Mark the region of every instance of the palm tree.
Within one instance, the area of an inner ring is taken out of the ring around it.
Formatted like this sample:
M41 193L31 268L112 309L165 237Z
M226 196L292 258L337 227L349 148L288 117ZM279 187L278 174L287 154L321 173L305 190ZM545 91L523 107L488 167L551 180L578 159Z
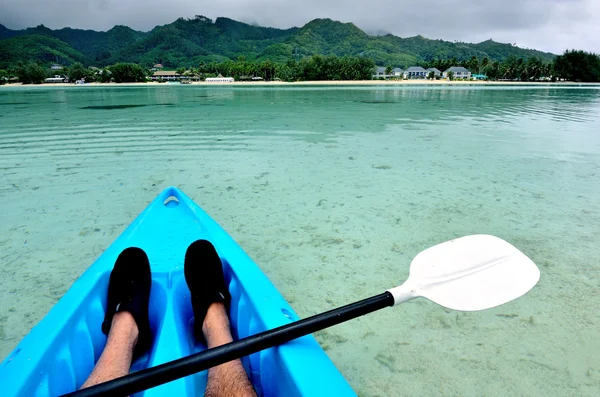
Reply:
M467 66L470 70L479 72L479 61L477 57L476 56L472 56L470 60L467 62Z
M490 64L488 62L488 66L485 70L486 73L489 78L496 80L501 76L501 72L500 70L501 66L500 62L497 61Z
M485 69L489 64L489 59L488 57L484 57L481 63L481 69L482 67L485 71Z
M536 57L534 57L529 59L526 63L525 67L527 71L527 79L529 80L533 79L534 80L538 80L542 73L542 70L543 64L540 58Z

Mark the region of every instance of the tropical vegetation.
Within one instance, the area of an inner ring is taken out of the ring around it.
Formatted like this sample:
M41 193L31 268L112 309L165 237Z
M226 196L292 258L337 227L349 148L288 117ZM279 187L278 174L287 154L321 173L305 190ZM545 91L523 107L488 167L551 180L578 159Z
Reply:
M473 57L467 60L458 60L454 57L450 59L442 60L436 60L424 63L424 67L428 68L433 67L443 71L453 66L463 66L475 74L485 75L488 80L505 80L536 81L542 79L549 79L554 75L553 70L553 62L546 62L538 57L533 57L528 59L518 58L514 56L509 56L503 61L493 61L487 57L481 58Z
M234 61L230 61L206 63L201 63L198 68L192 71L203 77L212 77L217 75L230 76L237 80L252 77L260 77L266 80L280 79L286 81L348 80L366 80L371 78L375 64L371 59L364 57L342 56L344 57L316 55L304 58L299 61L292 59L285 62L274 63L269 60L263 61L249 61L241 57Z
M5 69L11 66L16 66L19 62L24 63L37 62L48 65L60 58L62 63L69 64L76 62L88 63L87 58L68 44L58 39L48 35L36 34L32 34L9 39L0 40L0 68Z
M33 62L26 64L21 64L16 68L15 73L19 80L25 84L40 84L46 79L47 75L47 70L38 64Z
M221 75L243 80L258 77L267 80L279 79L285 81L370 79L375 65L386 65L386 75L395 67L404 68L417 65L443 71L453 66L462 66L491 80L530 81L557 79L596 82L600 81L600 57L595 54L572 50L558 56L489 40L478 44L454 43L441 40L430 40L421 36L402 38L391 35L370 36L351 23L342 23L326 19L316 19L299 28L279 29L249 25L226 18L217 18L214 22L202 15L191 19L180 18L173 23L157 27L149 32L139 32L125 26L116 26L106 32L66 28L52 31L42 25L18 31L0 25L0 69L0 85L14 76L27 83L38 83L55 74L47 68L54 62L70 66L61 72L72 80L130 82L146 81L150 75L150 69L156 62L177 71L183 76L203 78ZM436 78L430 73L428 78Z
M559 80L589 82L600 82L600 56L596 54L568 49L563 55L556 56L552 62L548 62L538 57L532 57L527 59L510 56L502 61L494 61L487 57L480 59L473 57L467 60L458 60L454 57L450 59L427 62L422 65L427 68L434 67L440 70L445 70L452 66L462 66L474 73L485 75L490 80L505 80L518 81Z
M234 60L227 60L220 62L201 62L195 67L177 69L177 73L185 78L204 79L209 77L224 76L233 77L237 80L250 80L256 77L264 80L301 81L338 80L367 80L372 78L375 67L373 60L366 57L314 55L297 60L291 58L285 62L247 60L243 55ZM489 80L522 81L554 81L561 80L591 82L600 82L600 56L580 51L566 51L564 55L557 56L554 62L545 62L536 57L525 60L521 58L510 57L503 61L490 61L488 57L481 59L474 57L467 60L459 61L454 58L443 60L435 60L420 64L425 68L436 68L443 71L452 66L462 66ZM143 82L148 80L152 74L151 70L134 63L119 63L102 68L87 68L80 62L76 62L61 72L72 81L84 79L87 82ZM20 82L37 84L56 73L34 62L22 63L5 71L0 69L0 84L5 83L8 77L17 76ZM436 78L434 72L429 72L427 78L432 79ZM448 72L448 79L454 80L454 73ZM387 66L386 74L390 74L393 67Z
M191 19L180 18L170 24L158 26L149 32L139 32L125 26L117 26L105 32L67 28L52 30L42 25L22 30L12 30L0 25L0 68L4 69L19 62L38 61L45 64L55 62L69 65L78 62L88 66L103 67L120 62L135 63L148 68L158 62L168 68L189 67L205 63L237 60L240 55L251 61L286 62L291 59L298 60L315 55L366 57L378 64L406 67L436 59L448 59L467 60L473 57L502 61L512 55L526 60L532 57L538 57L547 63L554 58L553 54L520 48L513 45L494 42L490 40L477 44L461 43L427 39L421 36L402 38L390 34L377 36L369 35L351 23L343 23L326 19L316 19L299 28L281 29L255 26L225 18L218 18L214 21L201 15Z
M570 50L572 51L566 51L563 55L556 57L553 66L554 71L557 77L563 79L571 81L596 82L600 82L600 56L597 54L589 53L582 51Z
M89 80L92 78L93 74L92 70L85 68L81 63L77 62L68 68L67 73L68 77L73 81L82 80L87 79L85 80Z
M108 69L112 78L116 83L135 82L146 82L146 70L139 65L132 63L118 63L111 66Z

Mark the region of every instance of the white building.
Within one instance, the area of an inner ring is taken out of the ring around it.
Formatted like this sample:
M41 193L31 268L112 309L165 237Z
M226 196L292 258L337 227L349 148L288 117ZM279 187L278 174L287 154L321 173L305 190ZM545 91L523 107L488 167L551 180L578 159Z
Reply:
M429 73L433 72L434 73L434 77L437 78L442 76L442 72L436 68L430 68L426 69L427 74L429 77Z
M220 83L232 83L234 82L234 78L230 77L217 77L215 78L207 78L206 77L205 82Z
M47 78L43 81L46 83L67 83L69 82L68 78L58 75L54 75L56 76L49 78Z
M456 79L463 79L470 80L471 76L471 72L467 69L463 67L450 67L450 68L445 71L444 70L443 76L444 78L448 78L448 73L451 72L453 73L453 78Z
M386 67L377 67L374 72L372 76L373 79L382 78L386 79L391 78L402 78L404 73L402 69L400 68L395 68L391 70L390 74L386 74Z
M404 77L408 79L425 79L427 76L427 72L424 68L420 67L411 67L404 71Z
M159 80L166 81L175 81L180 79L181 77L182 76L175 71L155 71L151 77L151 80L155 81Z
M393 68L392 71L391 76L394 77L402 78L403 76L404 71L400 68Z
M384 67L377 67L375 70L373 75L372 76L373 79L382 78L387 78L387 76L385 72L386 68Z

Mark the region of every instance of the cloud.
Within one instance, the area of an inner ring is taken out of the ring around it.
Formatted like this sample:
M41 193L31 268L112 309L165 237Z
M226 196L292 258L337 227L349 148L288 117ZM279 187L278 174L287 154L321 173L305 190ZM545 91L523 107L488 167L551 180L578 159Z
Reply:
M135 29L147 31L155 26L169 23L179 17L191 17L200 14L213 18L222 16L266 26L285 28L302 25L315 18L328 18L354 23L368 32L388 32L404 37L421 34L425 37L453 41L479 42L491 38L497 41L515 43L521 47L533 48L560 53L568 48L583 49L600 53L600 42L594 39L600 36L600 3L596 0L445 0L422 0L418 1L394 0L367 1L361 0L303 0L222 0L218 1L192 0L86 0L0 0L0 22L14 29L43 24L52 28L68 27L101 30L106 30L117 24L127 25Z

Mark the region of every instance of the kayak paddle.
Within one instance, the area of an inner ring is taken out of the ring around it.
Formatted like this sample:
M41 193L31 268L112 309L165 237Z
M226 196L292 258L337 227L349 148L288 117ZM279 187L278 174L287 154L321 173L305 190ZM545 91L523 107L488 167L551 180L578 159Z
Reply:
M498 306L520 297L534 287L540 276L539 269L530 259L509 243L497 237L486 235L473 235L449 241L430 248L418 254L411 263L409 278L405 283L378 295L227 344L137 372L100 384L65 395L70 396L125 396L163 384L298 338L389 306L397 305L417 297L423 297L447 308L463 311L478 311Z

